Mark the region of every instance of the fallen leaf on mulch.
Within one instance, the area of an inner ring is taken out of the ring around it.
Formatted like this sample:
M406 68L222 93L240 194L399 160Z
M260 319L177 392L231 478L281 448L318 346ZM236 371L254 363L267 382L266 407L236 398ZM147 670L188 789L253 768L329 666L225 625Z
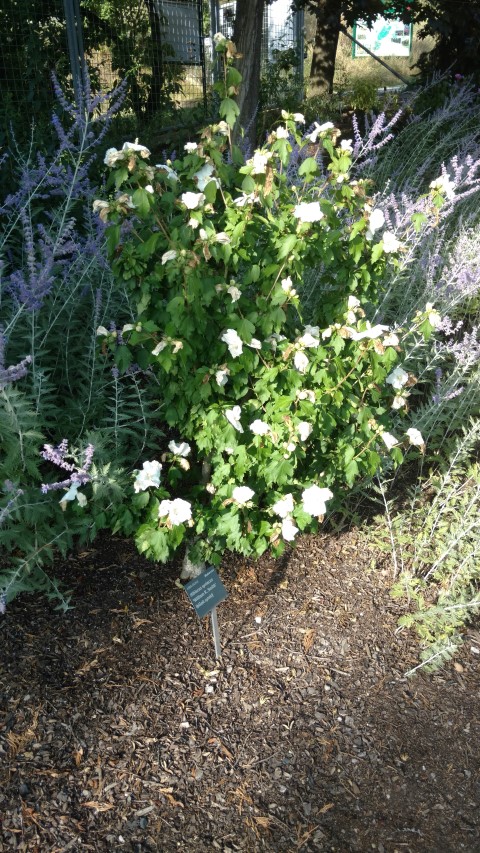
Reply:
M107 803L103 803L95 801L89 801L82 804L83 807L88 808L94 809L100 812L105 812L110 810L114 808L113 804Z

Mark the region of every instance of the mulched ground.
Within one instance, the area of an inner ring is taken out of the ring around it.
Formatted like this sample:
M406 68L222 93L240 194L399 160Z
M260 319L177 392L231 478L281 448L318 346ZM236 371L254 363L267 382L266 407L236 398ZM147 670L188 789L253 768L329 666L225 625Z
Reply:
M476 853L480 850L480 743L479 694L480 634L471 631L457 660L436 674L406 679L404 673L418 662L414 635L395 629L401 609L388 595L392 567L376 562L356 532L303 538L298 548L277 563L268 557L256 563L230 558L221 572L230 597L218 609L224 651L220 663L215 660L208 618L199 622L184 592L175 585L176 567L156 568L142 560L128 542L104 539L88 552L74 557L60 569L75 591L76 608L63 617L38 598L15 600L0 623L0 850L57 853L92 851L199 851L273 851L279 853L318 851L400 853Z

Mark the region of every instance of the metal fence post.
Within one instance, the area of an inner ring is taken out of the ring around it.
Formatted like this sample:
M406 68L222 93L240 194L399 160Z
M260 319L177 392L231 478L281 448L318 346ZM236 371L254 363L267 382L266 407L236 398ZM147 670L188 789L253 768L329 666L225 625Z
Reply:
M81 15L79 4L79 0L64 0L64 5L66 24L69 55L72 74L73 86L78 109L83 112L85 84L86 80L86 67L83 43L83 37Z

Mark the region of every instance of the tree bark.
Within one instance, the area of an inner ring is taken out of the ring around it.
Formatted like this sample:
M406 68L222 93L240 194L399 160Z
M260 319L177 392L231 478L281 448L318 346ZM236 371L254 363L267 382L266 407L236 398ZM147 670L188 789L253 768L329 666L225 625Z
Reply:
M238 52L242 54L242 58L237 61L237 67L243 78L237 101L240 111L235 136L239 138L239 129L243 128L251 146L255 148L256 136L256 117L259 101L262 35L265 0L237 0L233 37Z
M335 62L340 30L341 18L341 3L337 0L317 0L314 11L316 16L316 31L310 76L309 95L313 96L333 92L333 83L335 68Z
M151 31L151 62L152 74L149 93L144 106L145 117L149 118L152 117L156 111L160 109L165 98L164 92L165 78L165 73L163 57L162 32L161 19L155 6L154 0L145 0L148 13Z

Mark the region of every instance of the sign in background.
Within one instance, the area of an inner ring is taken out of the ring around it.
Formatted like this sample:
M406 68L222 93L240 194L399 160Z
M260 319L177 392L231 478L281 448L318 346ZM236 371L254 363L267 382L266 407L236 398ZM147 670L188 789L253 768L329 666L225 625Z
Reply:
M400 20L388 20L379 16L370 29L363 21L356 21L353 30L353 35L355 39L363 44L373 53L377 56L390 57L408 57L411 51L412 39L412 25L404 23ZM367 52L354 43L352 52L355 59L368 56Z

